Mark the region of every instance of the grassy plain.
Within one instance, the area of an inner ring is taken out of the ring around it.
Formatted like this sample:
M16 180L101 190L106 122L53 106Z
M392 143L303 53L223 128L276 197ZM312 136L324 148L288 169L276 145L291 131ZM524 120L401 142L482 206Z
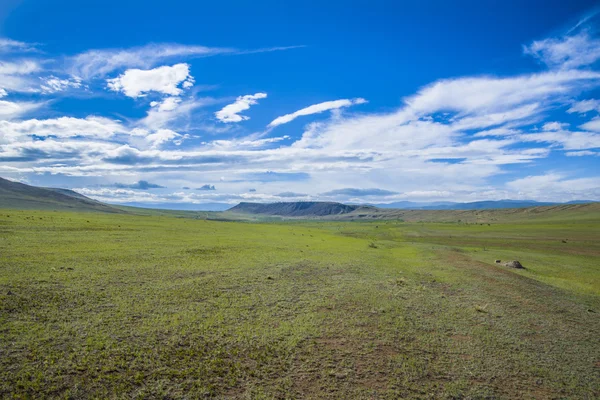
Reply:
M356 222L336 221L224 222L170 216L1 210L0 215L0 398L222 398L255 399L311 398L353 399L406 398L599 398L600 381L600 215L596 213L501 223L428 223L389 221ZM513 270L493 263L495 259L520 259L526 270Z

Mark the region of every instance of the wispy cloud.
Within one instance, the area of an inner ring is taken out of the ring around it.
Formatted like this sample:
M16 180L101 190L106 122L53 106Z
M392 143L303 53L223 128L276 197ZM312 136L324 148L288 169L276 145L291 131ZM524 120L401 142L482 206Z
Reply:
M594 99L587 99L589 100L584 100L573 103L571 107L566 111L569 113L578 113L583 114L592 111L600 111L600 100Z
M594 63L600 59L600 40L593 38L585 31L575 35L556 38L550 38L534 42L528 46L524 46L524 52L533 56L552 68L570 69L589 65Z
M582 150L584 151L574 151L566 152L565 155L569 157L574 157L593 156L600 156L600 152L587 150Z
M86 79L103 77L114 71L130 68L138 68L149 69L161 63L168 62L179 59L189 59L231 54L247 54L287 50L297 48L302 46L275 47L245 50L223 47L211 47L196 45L187 45L172 43L160 43L124 49L100 49L90 50L68 58L70 74Z
M82 87L81 80L76 78L68 78L62 79L55 76L51 76L47 77L41 78L42 82L43 82L40 88L43 94L50 94L64 91L70 89L78 89Z
M292 192L284 192L276 194L276 196L283 198L297 198L308 197L308 195L307 194Z
M31 93L39 91L39 80L35 78L35 74L38 74L42 69L42 68L39 62L32 60L15 60L10 62L4 61L0 61L0 88L7 92Z
M596 117L591 120L581 125L580 124L580 128L587 130L596 132L600 132L600 117Z
M367 102L364 98L356 98L354 99L344 99L324 102L306 107L293 113L278 117L271 122L268 126L273 127L288 123L301 116L305 116L324 112L330 110L338 109L354 105L363 104Z
M246 95L237 97L235 102L226 106L219 111L215 112L215 117L220 121L224 123L228 123L239 122L250 119L247 116L239 115L242 111L248 110L252 105L258 104L258 99L263 99L267 97L267 93L257 93L253 95Z
M524 75L513 77L471 77L443 80L438 81L420 90L417 94L406 99L407 103L412 111L418 114L429 114L441 111L454 111L465 114L487 112L502 112L517 106L534 103L548 103L556 100L557 96L562 96L584 89L587 84L597 86L600 82L600 73L593 71L565 70Z
M37 52L38 50L36 44L27 43L7 38L0 38L0 53L17 52Z
M600 193L600 177L584 178L573 178L560 173L549 173L544 175L529 176L512 181L507 183L506 186L522 194L531 198L538 198L549 197L561 193L570 193L572 198L582 200L590 198L597 198Z
M327 196L347 196L356 197L379 196L387 196L391 195L398 194L397 192L382 189L374 188L368 189L348 188L344 188L342 189L338 189L322 193L322 195Z
M38 109L42 107L46 103L38 102L15 102L0 100L0 118L8 120L19 117ZM0 136L4 136L1 133Z

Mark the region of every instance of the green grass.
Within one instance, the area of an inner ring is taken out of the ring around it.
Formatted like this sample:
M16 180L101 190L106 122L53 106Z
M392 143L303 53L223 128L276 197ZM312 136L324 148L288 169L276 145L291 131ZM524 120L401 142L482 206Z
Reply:
M227 398L250 399L307 398L597 398L600 394L600 220L594 216L493 224L311 221L257 223L198 220L195 215L129 215L4 210L0 212L0 398ZM495 264L494 259L519 259L527 269L518 272Z

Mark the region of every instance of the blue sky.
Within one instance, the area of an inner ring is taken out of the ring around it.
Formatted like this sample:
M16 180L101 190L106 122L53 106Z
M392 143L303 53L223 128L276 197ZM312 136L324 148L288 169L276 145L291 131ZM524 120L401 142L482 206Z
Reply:
M241 1L217 2L6 0L0 4L0 176L36 185L68 187L105 202L184 206L215 202L317 200L380 203L400 201L469 201L511 198L547 201L600 200L600 13L592 1L405 1L335 1L321 2Z

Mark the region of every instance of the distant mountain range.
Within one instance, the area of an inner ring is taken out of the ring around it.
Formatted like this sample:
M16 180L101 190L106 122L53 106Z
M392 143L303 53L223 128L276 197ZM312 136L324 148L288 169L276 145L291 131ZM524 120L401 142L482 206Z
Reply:
M229 212L249 214L255 214L279 216L294 217L319 216L326 216L344 214L350 213L362 208L374 208L369 206L349 205L332 202L286 202L265 204L261 203L256 203L242 202L228 210Z
M230 204L222 203L188 204L176 203L151 204L137 203L127 203L122 205L144 208L198 211L228 211L232 213L266 215L290 217L304 217L308 216L317 217L341 215L353 213L357 214L370 213L378 209L423 210L482 210L520 208L543 206L552 206L566 204L577 204L592 203L592 201L579 200L566 203L539 202L526 200L499 200L495 201L482 201L465 203L443 202L421 203L408 201L382 204L345 204L334 202L294 202L258 203L242 202L232 208ZM94 200L74 191L69 189L36 187L0 178L0 208L27 209L46 209L109 212L125 212L117 206L110 205Z
M468 203L449 203L416 207L413 202L411 207L404 203L387 204L387 208L371 205L349 205L332 202L312 202L262 203L241 203L222 213L235 218L235 214L242 214L260 216L266 216L334 219L338 220L383 219L454 221L463 219L468 220L477 219L485 214L489 217L494 212L513 216L520 215L527 218L531 214L561 212L567 209L573 209L593 202L578 201L567 203L548 203L504 200ZM595 210L600 203L588 204Z

